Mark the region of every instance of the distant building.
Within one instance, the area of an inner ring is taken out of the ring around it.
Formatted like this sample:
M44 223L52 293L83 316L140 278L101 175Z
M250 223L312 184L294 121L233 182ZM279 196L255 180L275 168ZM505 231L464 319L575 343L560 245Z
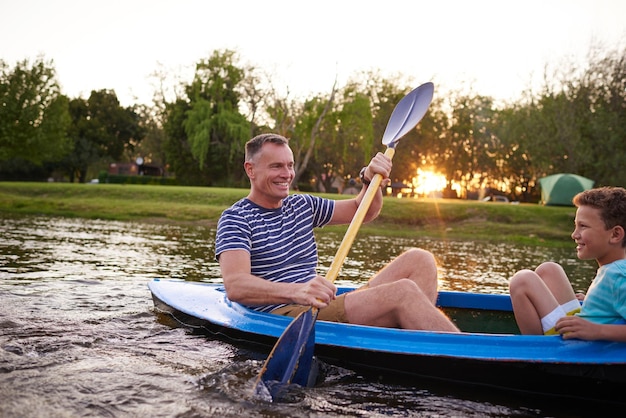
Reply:
M108 174L115 175L133 175L160 176L164 176L165 170L161 167L153 165L132 163L111 163L109 166Z
M349 179L348 184L348 185L343 189L342 194L349 195L355 195L359 194L360 190L360 189L357 185L356 181L353 179Z

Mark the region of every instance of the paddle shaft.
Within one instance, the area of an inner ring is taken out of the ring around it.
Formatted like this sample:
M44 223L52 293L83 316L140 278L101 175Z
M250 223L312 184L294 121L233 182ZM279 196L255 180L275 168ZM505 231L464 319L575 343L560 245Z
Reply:
M274 346L259 375L254 389L258 392L269 390L272 399L281 394L285 387L293 382L303 385L310 383L310 369L315 341L315 323L317 319L318 309L313 307L298 315L284 331ZM392 113L383 137L383 144L388 146L384 154L391 160L395 153L395 145L397 141L418 123L424 115L432 99L433 88L432 83L427 83L415 89L401 100ZM331 283L335 281L375 196L379 189L383 178L381 174L375 174L363 195L351 222L332 262L326 277Z
M343 263L349 252L360 227L378 190L383 179L381 174L376 174L371 180L352 220L332 262L328 272L325 278L331 282L335 282ZM386 156L392 159L395 153L395 148L388 147L385 152Z

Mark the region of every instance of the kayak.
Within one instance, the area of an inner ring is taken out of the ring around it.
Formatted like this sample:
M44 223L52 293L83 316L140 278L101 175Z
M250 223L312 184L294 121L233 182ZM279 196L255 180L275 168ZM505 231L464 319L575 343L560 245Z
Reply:
M532 336L520 335L513 315L510 295L441 291L437 304L457 325L463 332L455 333L395 329L336 323L318 320L315 325L315 356L319 360L353 370L364 375L399 377L413 379L432 379L533 394L626 404L622 393L626 387L626 343L601 341L565 340L560 336ZM228 299L222 284L155 279L148 283L157 312L166 314L184 326L239 344L245 344L269 352L293 318L254 311ZM349 287L340 287L338 293L353 290Z

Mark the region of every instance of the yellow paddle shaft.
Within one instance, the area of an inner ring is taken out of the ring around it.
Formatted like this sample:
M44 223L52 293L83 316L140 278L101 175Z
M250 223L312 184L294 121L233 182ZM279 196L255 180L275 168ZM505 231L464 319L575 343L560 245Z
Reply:
M334 282L338 275L344 261L347 256L360 227L378 190L383 179L382 175L376 174L371 181L364 196L361 201L353 218L332 262L326 277L330 282ZM385 155L392 159L395 153L395 149L387 147Z

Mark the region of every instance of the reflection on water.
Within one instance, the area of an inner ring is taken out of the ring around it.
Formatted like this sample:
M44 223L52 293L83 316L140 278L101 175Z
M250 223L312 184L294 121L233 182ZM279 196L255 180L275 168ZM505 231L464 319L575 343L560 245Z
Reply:
M423 239L375 237L360 237L355 240L349 256L345 262L337 282L362 282L379 270L391 259L411 247L423 248L432 252L439 261L440 289L488 293L508 293L508 281L515 272L524 268L533 268L545 261L554 261L562 264L577 289L585 290L589 285L597 267L594 262L579 261L576 257L574 247L563 249L551 249L536 247L524 247L502 244L466 241L447 241ZM337 244L343 237L337 234L326 234L318 238L322 268L329 267L335 254Z
M155 225L92 220L74 220L51 218L23 218L19 219L0 219L0 227L3 231L2 244L3 259L2 273L11 273L11 280L27 281L31 279L48 281L57 279L70 280L74 278L82 280L122 277L126 278L163 276L199 280L205 277L219 277L219 268L212 262L213 246L213 231L205 228L187 228L168 225Z
M330 368L322 385L300 391L289 405L268 404L245 396L250 378L255 376L266 355L203 337L175 327L155 315L146 283L153 277L175 278L198 281L219 281L219 268L213 257L213 228L37 217L0 218L0 417L83 416L382 416L387 415L490 416L533 416L546 414L546 408L530 400L461 391L422 382L394 383L369 381L347 370ZM516 269L533 266L550 258L564 264L580 288L586 288L595 266L577 261L573 251L524 248L483 243L358 237L340 275L339 283L360 283L390 259L413 245L435 252L440 261L441 287L445 289L506 293L507 281ZM329 266L342 236L327 233L319 237L322 271Z

